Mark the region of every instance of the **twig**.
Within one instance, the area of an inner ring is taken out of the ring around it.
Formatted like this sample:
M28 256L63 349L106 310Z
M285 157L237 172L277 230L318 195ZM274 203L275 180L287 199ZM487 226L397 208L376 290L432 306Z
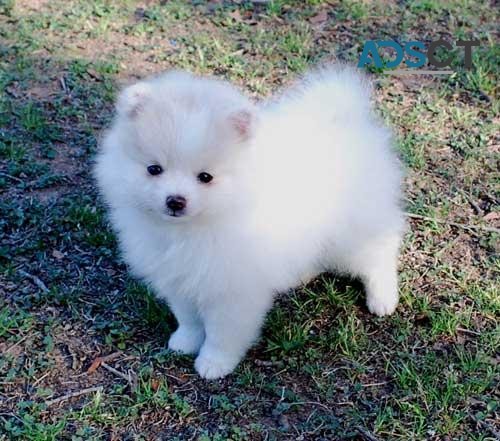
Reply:
M464 197L469 203L476 213L478 215L482 215L483 213L483 211L476 203L466 192L462 191L461 192Z
M355 426L355 428L364 439L368 441L378 441L378 438L377 438L368 431L362 427L360 426Z
M375 387L385 385L389 383L389 381L383 381L385 382L372 383L366 384L362 384L363 387Z
M461 332L478 336L481 335L479 332L463 328L459 327L457 327L456 330L460 332Z
M38 384L52 372L49 371L47 372L35 381L32 385L32 387L34 387Z
M24 421L18 416L13 413L2 412L1 414L0 412L0 416L10 417L14 418L19 421L22 422Z
M130 377L122 372L118 370L104 362L103 363L102 361L101 366L110 372L126 380L127 382L130 381Z
M68 91L64 77L65 76L61 76L59 79L59 81L64 92L67 93L68 93Z
M43 281L39 278L23 270L18 270L19 273L28 278L32 280L36 286L46 293L50 291L49 290Z
M311 405L318 406L324 409L330 413L333 413L333 410L329 408L329 407L322 403L313 401L304 401L300 402L286 403L289 407L296 405Z
M272 366L276 366L281 364L281 362L279 361L263 360L255 359L254 362L257 366L265 366L263 367Z
M442 224L446 224L452 226L468 230L481 230L495 233L500 234L500 229L493 227L486 226L480 225L468 225L459 223L451 222L441 219L433 218L412 213L405 213L405 215L410 218L435 222Z
M111 361L120 356L123 354L121 351L117 351L112 353L101 357L101 361L104 362L106 362Z
M92 387L80 390L81 391L75 391L54 399L46 401L45 404L48 406L50 406L72 398L87 394L89 394L95 392L100 392L103 390L103 386L95 386L97 387Z
M29 334L27 334L24 336L16 342L5 351L5 353L8 353L13 349L19 345L31 335Z
M24 181L21 179L6 173L2 172L0 172L0 175L8 178L20 183L21 183Z
M131 375L127 375L120 371L116 369L104 362L101 362L101 366L103 367L110 372L124 379L130 384L132 384L132 380L130 376Z

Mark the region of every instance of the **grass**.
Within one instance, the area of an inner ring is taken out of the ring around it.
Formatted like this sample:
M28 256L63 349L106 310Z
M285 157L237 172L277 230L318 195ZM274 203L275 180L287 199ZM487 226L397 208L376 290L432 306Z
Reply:
M0 1L0 440L226 440L335 439L492 440L498 437L498 348L500 343L499 234L474 227L498 227L498 45L494 37L498 15L487 2L422 0L403 2L306 1L230 2L40 1ZM146 287L128 276L89 172L101 131L110 121L117 88L135 78L174 67L222 76L246 88L255 98L268 95L319 61L335 59L356 63L366 39L435 40L445 35L449 40L480 39L470 71L461 70L462 52L453 50L454 74L448 77L392 77L373 71L377 111L394 128L396 145L406 167L406 201L408 211L431 219L410 219L401 258L400 273L401 306L393 317L381 319L368 315L359 283L327 275L278 299L267 320L262 337L231 377L207 384L194 374L191 358L168 353L165 344L176 323L170 312Z

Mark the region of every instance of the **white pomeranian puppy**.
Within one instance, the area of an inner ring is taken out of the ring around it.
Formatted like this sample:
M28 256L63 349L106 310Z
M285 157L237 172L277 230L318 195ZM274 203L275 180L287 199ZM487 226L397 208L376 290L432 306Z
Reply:
M168 345L171 350L197 355L194 367L203 378L212 379L225 376L234 369L255 340L276 293L286 291L325 271L349 274L365 282L368 310L380 316L392 313L398 304L397 261L404 221L400 204L401 168L391 148L391 134L371 113L368 82L353 69L333 66L312 73L278 100L256 105L235 88L225 82L181 72L170 72L125 88L118 98L116 119L104 139L95 169L98 184L111 211L111 220L118 232L122 251L134 274L148 282L159 296L168 302L178 322L178 328L170 337Z

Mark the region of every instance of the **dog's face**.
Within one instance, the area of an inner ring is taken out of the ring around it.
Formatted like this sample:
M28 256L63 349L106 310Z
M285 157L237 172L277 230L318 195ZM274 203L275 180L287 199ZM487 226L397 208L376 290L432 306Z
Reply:
M116 191L108 191L108 199L118 198L117 204L128 203L167 222L188 222L194 218L219 214L233 209L238 200L238 180L242 171L244 153L252 135L255 119L253 105L236 90L219 82L174 72L153 80L136 84L124 90L118 99L117 108L118 113L117 120L106 140L104 149L114 150L108 157L107 171L98 163L98 176L108 173L113 176L113 180Z

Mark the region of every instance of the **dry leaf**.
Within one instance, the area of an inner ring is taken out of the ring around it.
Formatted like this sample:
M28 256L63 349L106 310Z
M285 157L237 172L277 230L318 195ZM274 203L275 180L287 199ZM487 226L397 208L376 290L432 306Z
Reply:
M159 389L160 383L158 379L152 379L151 382L151 386L152 390L156 392Z
M328 14L326 10L324 9L317 14L309 19L310 23L314 25L318 25L322 24L328 20Z
M91 374L97 370L100 366L101 365L103 360L102 357L97 357L92 363L88 369L87 370L87 374Z
M52 256L59 260L63 259L64 258L64 254L61 252L55 249L54 251L53 249Z
M500 219L500 213L498 212L491 212L487 214L482 218L487 221Z

